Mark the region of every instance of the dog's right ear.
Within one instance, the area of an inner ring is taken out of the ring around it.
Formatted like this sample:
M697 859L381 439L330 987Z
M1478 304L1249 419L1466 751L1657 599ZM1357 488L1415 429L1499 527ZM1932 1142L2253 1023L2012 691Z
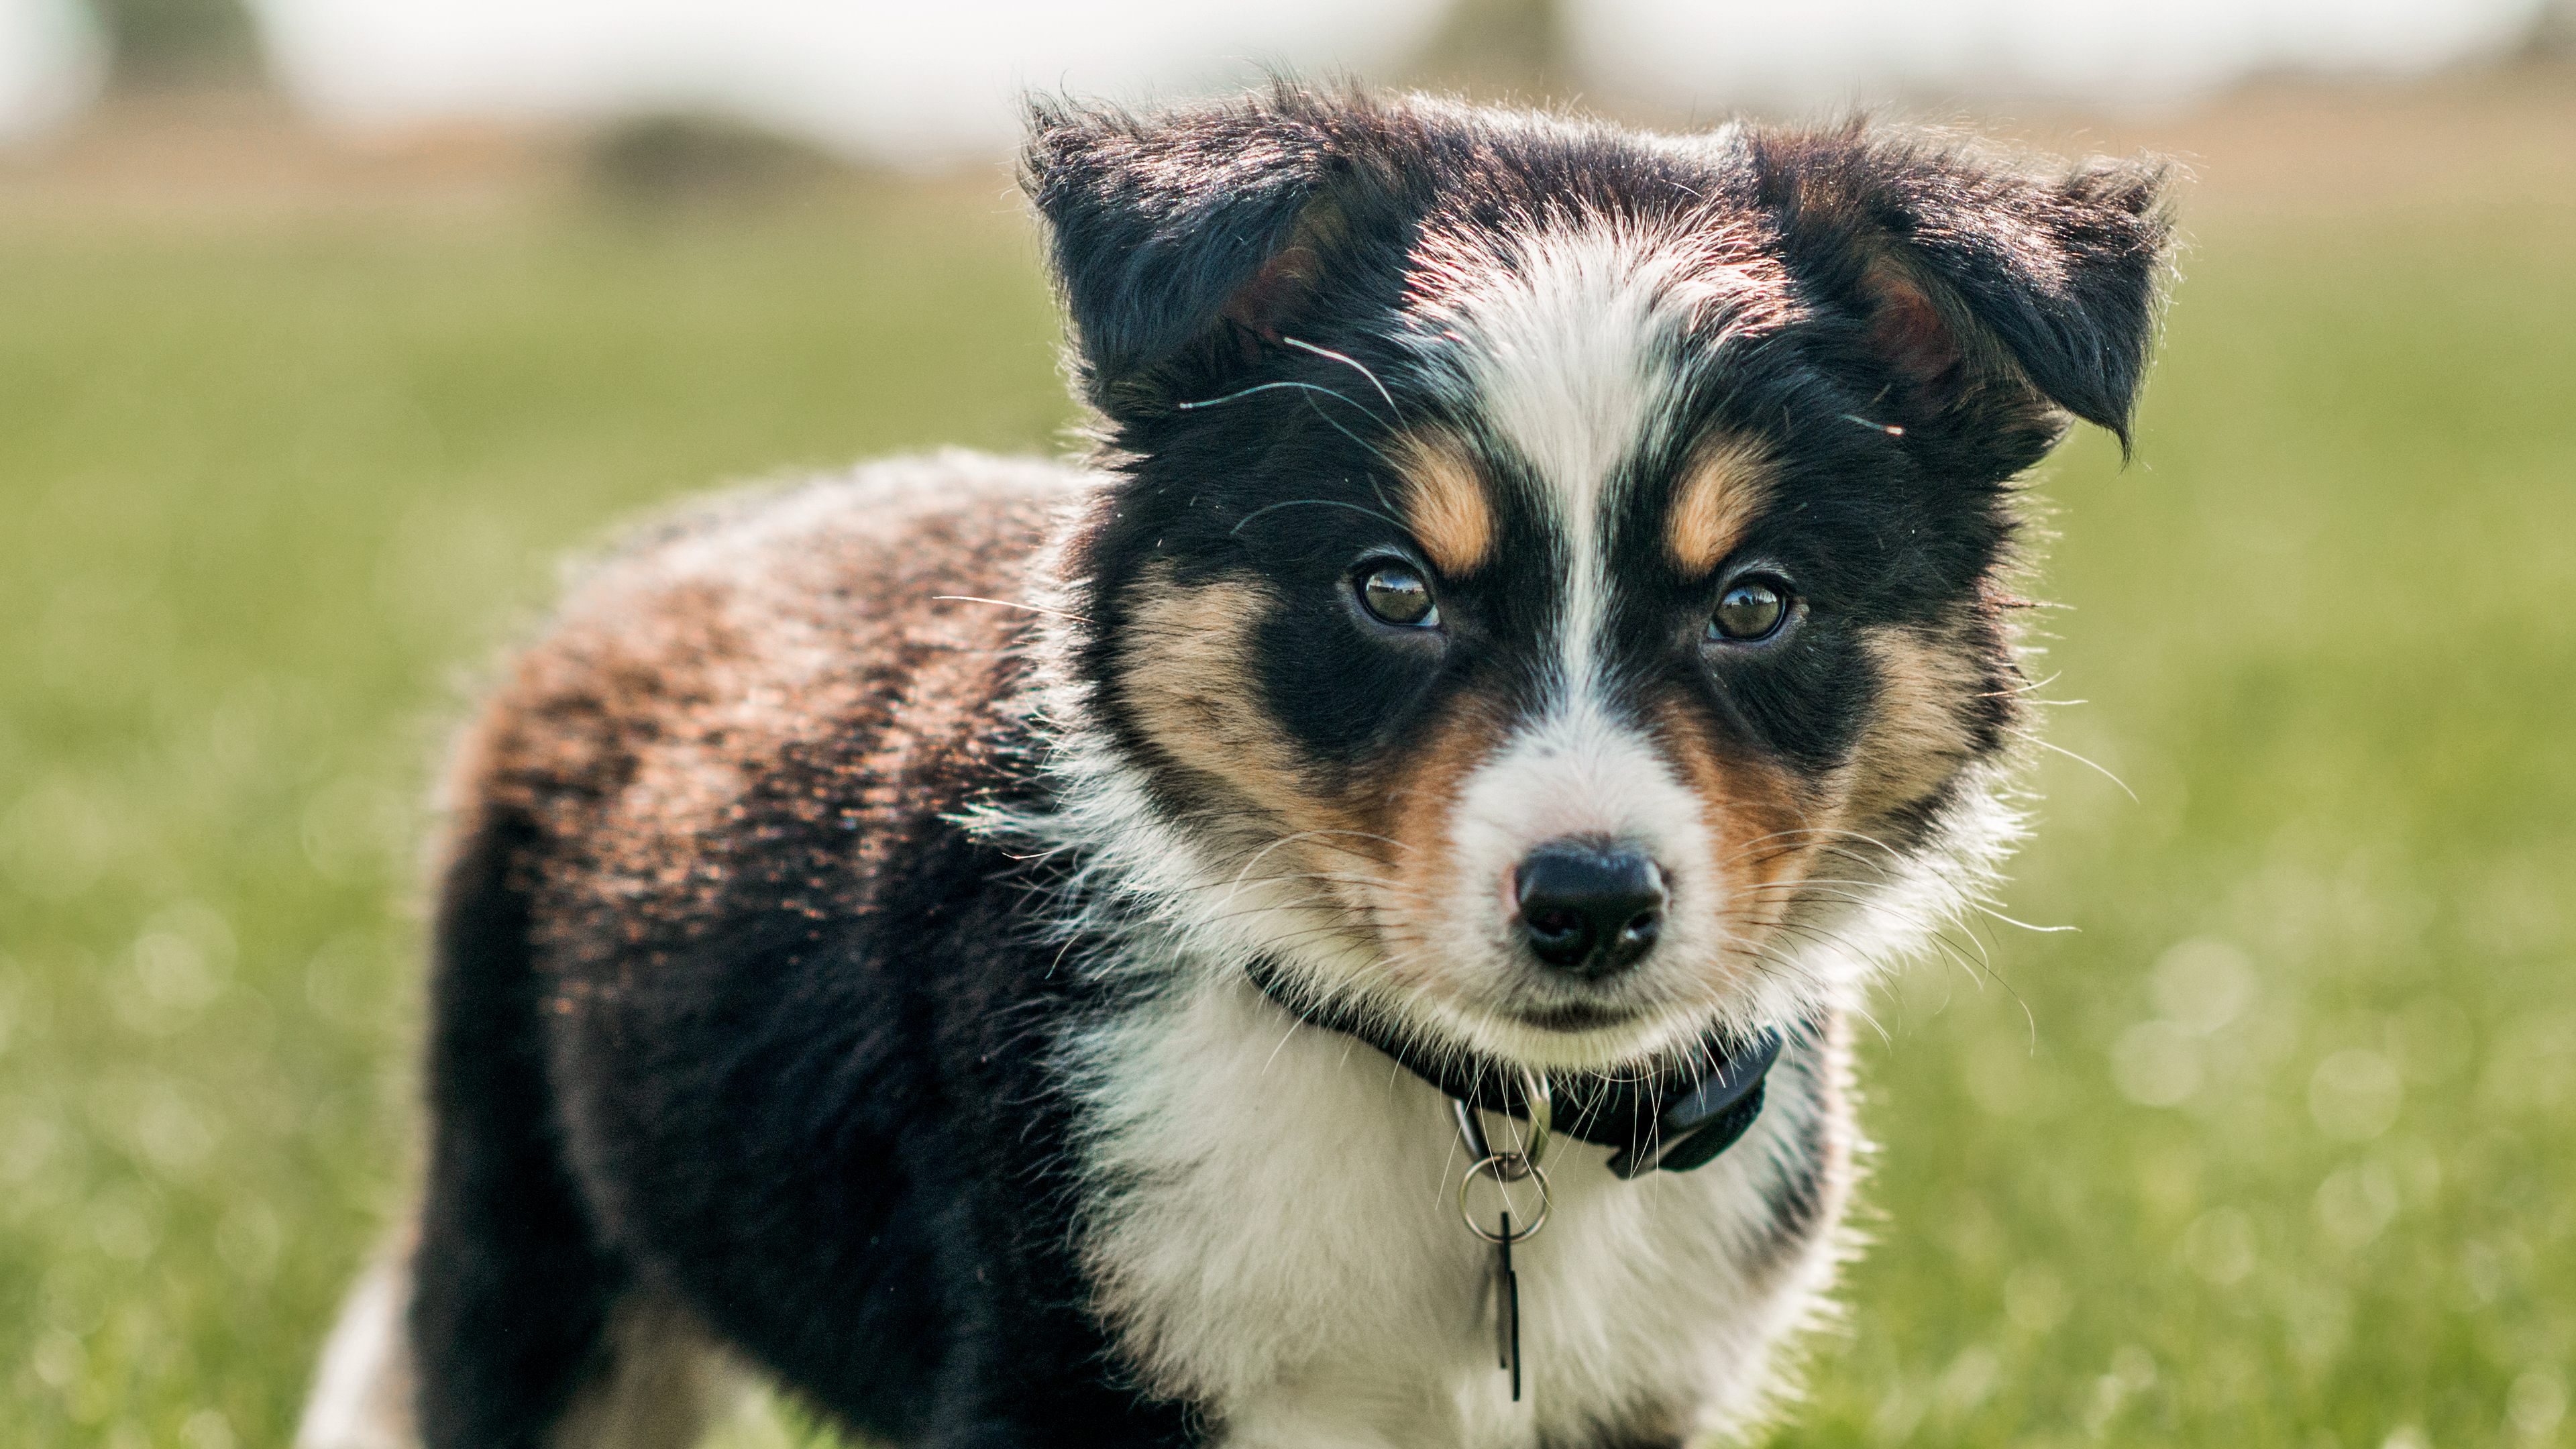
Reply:
M1080 385L1090 401L1116 422L1134 422L1166 413L1174 403L1215 393L1257 359L1311 302L1325 254L1340 228L1340 211L1326 192L1345 168L1324 128L1278 104L1249 103L1149 118L1043 101L1032 104L1022 182L1051 230L1051 262L1077 337Z

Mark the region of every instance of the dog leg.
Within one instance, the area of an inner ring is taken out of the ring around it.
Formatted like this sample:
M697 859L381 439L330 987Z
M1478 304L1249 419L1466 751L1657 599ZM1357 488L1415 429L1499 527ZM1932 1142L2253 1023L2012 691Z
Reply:
M744 1408L756 1385L751 1375L709 1341L688 1316L653 1295L633 1294L618 1304L605 1340L610 1358L577 1392L547 1440L548 1449L688 1449L716 1423ZM404 1262L390 1255L371 1266L353 1287L323 1352L317 1382L293 1441L295 1449L419 1449L413 1406L415 1387L405 1319L411 1284Z
M592 1378L615 1367L605 1352L611 1310L628 1285L624 1262L595 1239L587 1206L565 1160L541 1023L545 992L531 957L529 900L517 859L535 848L536 829L525 821L494 811L466 837L447 871L439 903L425 1084L433 1115L408 1318L420 1437L428 1449L538 1449Z

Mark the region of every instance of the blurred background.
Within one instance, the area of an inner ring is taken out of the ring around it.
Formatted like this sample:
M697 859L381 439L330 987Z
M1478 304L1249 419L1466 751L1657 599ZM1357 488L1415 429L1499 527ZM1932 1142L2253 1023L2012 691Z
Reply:
M284 1442L338 1295L399 1214L413 1170L421 841L433 758L497 651L541 617L559 560L635 509L712 485L947 443L1044 452L1066 446L1055 317L1007 162L1020 86L1149 100L1243 85L1267 63L1586 108L1665 127L1871 105L2072 150L2164 151L2189 167L2181 280L2132 465L2088 435L2043 473L2051 738L2032 775L2040 827L2003 905L1888 991L1863 1039L1874 1176L1844 1322L1817 1339L1785 1445L2284 1445L2304 1449L2567 1444L2576 1342L2576 570L2576 9L2558 0L2179 0L2156 6L2016 0L1314 0L1302 6L695 0L0 0L0 1423L10 1444L217 1449ZM812 1431L764 1409L727 1431L737 1444L802 1444Z

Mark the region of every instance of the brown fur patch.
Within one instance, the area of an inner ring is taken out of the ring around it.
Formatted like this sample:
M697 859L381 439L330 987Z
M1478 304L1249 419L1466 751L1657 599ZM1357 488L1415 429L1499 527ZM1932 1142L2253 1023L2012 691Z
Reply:
M1146 579L1135 591L1130 622L1122 634L1118 675L1123 698L1160 751L1175 765L1223 783L1261 809L1288 818L1300 813L1307 796L1297 785L1297 753L1256 705L1258 687L1252 671L1252 625L1268 611L1269 598L1253 584L1233 580L1178 588L1164 575Z
M1926 287L1911 277L1898 264L1884 260L1867 272L1862 285L1872 300L1870 331L1871 347L1892 366L1923 388L1934 405L1945 405L1957 384L1957 374L1966 355L1960 340L1935 303Z
M1875 856L1890 837L1890 822L1948 787L1962 769L1992 749L1991 739L1981 743L1975 705L1995 679L1977 627L1967 622L1948 629L1892 627L1870 631L1863 642L1878 682L1869 722L1846 762L1820 779L1739 755L1707 732L1702 716L1676 703L1657 714L1657 735L1700 799L1721 866L1717 888L1726 894L1729 927L1750 944L1790 917L1809 878L1848 875L1835 858L1850 854Z
M602 564L575 590L546 640L521 655L458 746L449 786L452 851L497 816L522 822L535 839L507 868L540 902L537 944L565 1015L610 1000L744 878L755 876L807 915L854 912L924 798L939 798L949 774L987 747L1029 617L1022 610L941 600L941 594L1016 599L1066 480L1036 469L941 474L906 488L906 474L938 465L894 465L877 475L884 487L828 485L777 500L729 500L668 525L642 547Z
M1284 326L1309 305L1314 290L1327 269L1326 254L1341 244L1348 231L1348 221L1338 205L1327 199L1307 204L1288 239L1228 303L1223 315L1247 335L1243 358L1249 363L1259 355L1251 340L1276 344L1282 340Z
M1891 627L1871 631L1864 644L1880 682L1873 714L1845 772L1846 816L1860 828L1938 792L1979 751L1966 708L1976 691L1990 686L1982 663L1965 640L1929 630Z
M1315 884L1314 895L1339 906L1378 934L1394 975L1403 979L1454 967L1457 953L1437 949L1444 910L1487 884L1455 880L1451 822L1470 777L1501 746L1501 712L1466 705L1448 710L1379 770L1310 762L1257 704L1252 633L1270 601L1254 584L1229 581L1183 588L1150 577L1138 591L1119 672L1122 698L1169 765L1196 777L1200 789L1224 803L1206 824L1246 861L1259 860L1253 880L1296 878Z
M1831 807L1788 768L1743 759L1708 732L1703 717L1675 700L1658 712L1657 729L1665 755L1679 768L1701 805L1703 823L1712 841L1719 879L1711 884L1725 902L1726 926L1740 939L1752 945L1783 917L1789 901L1788 887L1806 875L1821 847L1830 844L1830 836L1810 828L1831 818Z
M1673 557L1687 573L1703 574L1713 569L1737 547L1758 508L1769 498L1772 483L1767 459L1757 444L1731 435L1717 435L1695 448L1675 493L1668 523L1668 544Z
M1485 888L1500 890L1501 882L1458 881L1455 874L1453 821L1471 776L1502 747L1505 732L1498 709L1459 708L1445 712L1427 737L1405 751L1406 768L1393 787L1379 793L1372 829L1391 841L1390 884L1381 894L1381 928L1389 939L1392 972L1407 979L1456 969L1461 953L1437 949L1444 913Z
M1194 777L1199 788L1223 802L1201 825L1244 850L1265 852L1258 879L1307 876L1329 897L1353 904L1358 881L1373 877L1378 854L1366 848L1375 832L1355 802L1369 793L1362 788L1337 795L1320 788L1316 772L1258 702L1252 630L1269 608L1269 598L1253 584L1233 580L1180 588L1162 574L1149 574L1134 591L1136 602L1124 632L1118 675L1121 697L1168 764ZM1268 854L1283 835L1290 843Z
M1396 463L1402 488L1403 508L1409 528L1438 570L1453 577L1471 573L1487 559L1494 545L1495 521L1480 473L1462 442L1446 432L1426 431L1400 437L1388 451Z

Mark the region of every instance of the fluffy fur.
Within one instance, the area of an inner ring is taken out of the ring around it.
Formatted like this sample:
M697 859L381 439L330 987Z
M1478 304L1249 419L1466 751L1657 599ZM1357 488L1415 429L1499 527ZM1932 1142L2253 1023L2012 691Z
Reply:
M685 1442L748 1372L862 1434L903 1444L1644 1448L1756 1423L1778 1396L1775 1353L1830 1286L1853 1149L1842 1019L1869 978L1979 888L2016 829L1995 788L2020 725L2009 619L2013 480L2078 416L2123 432L2146 354L2163 229L2152 167L2053 167L1868 127L1645 136L1576 121L1283 87L1259 98L1157 115L1039 106L1027 158L1099 443L1080 467L942 454L717 506L661 525L591 574L481 712L457 753L428 1042L430 1160L412 1248L361 1288L334 1340L302 1441L313 1448ZM1776 1028L1788 1039L1752 1133L1709 1166L1621 1181L1581 1142L1551 1157L1555 1216L1519 1253L1530 1391L1513 1404L1492 1362L1487 1250L1455 1217L1461 1155L1440 1093L1358 1037L1306 1024L1249 980L1251 970L1414 1056L1583 1080L1669 1070L1710 1041ZM1655 883L1652 948L1617 971L1567 972L1537 955L1520 864L1566 840L1627 854ZM1367 602L1395 569L1437 608L1406 619Z

